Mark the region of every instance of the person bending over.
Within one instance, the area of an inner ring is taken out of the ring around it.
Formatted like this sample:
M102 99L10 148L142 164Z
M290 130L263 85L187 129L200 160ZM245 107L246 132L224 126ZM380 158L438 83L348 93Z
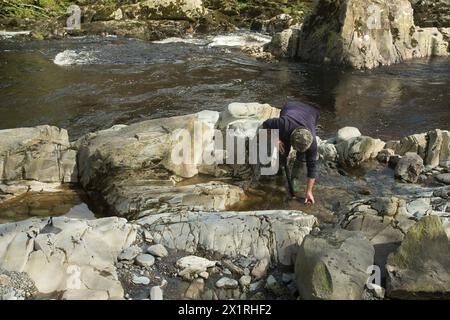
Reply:
M314 185L316 180L317 172L316 166L317 154L316 127L319 117L319 112L314 108L308 105L298 101L289 101L284 105L279 118L274 118L266 120L263 124L263 129L279 129L279 136L278 149L280 153L280 165L287 168L287 160L292 146L296 153L292 178L296 178L302 162L306 162L307 168L307 186L306 190L305 203L315 204L313 192Z

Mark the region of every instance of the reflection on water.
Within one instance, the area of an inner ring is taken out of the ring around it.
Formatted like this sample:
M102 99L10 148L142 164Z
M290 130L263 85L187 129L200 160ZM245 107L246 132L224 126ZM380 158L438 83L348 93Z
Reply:
M436 59L428 62L421 60L368 72L350 71L293 62L270 64L256 61L233 49L186 43L151 43L127 39L103 39L96 37L58 41L26 42L0 42L0 128L7 128L50 123L68 129L73 139L87 132L108 127L118 123L129 123L147 119L191 113L205 109L220 110L229 103L236 101L250 101L267 102L280 107L287 98L294 98L310 102L321 110L321 123L326 135L345 125L357 126L365 134L387 139L435 128L449 129L450 117L449 107L450 59ZM57 65L52 61L59 55L59 61L75 65Z
M32 217L41 217L66 216L70 218L85 219L94 219L95 215L91 210L86 203L88 200L85 194L80 191L70 190L65 190L64 192L48 193L29 193L17 199L10 200L4 203L0 204L0 224L3 223L25 220Z

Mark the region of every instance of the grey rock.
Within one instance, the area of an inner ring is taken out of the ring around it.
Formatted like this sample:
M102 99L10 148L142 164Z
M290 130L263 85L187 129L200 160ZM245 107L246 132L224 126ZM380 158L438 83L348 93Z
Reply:
M118 258L119 261L124 261L124 260L128 261L132 261L143 251L137 246L132 246L128 248L127 248L123 251L121 253Z
M295 253L304 236L310 232L317 222L314 216L295 211L265 211L261 212L224 212L220 213L202 212L188 212L181 214L163 214L148 216L135 222L151 232L152 236L168 248L185 251L194 255L199 247L232 257L245 256L255 260L269 259L275 262L285 265L292 265ZM236 239L235 234L241 235Z
M238 288L239 284L238 281L235 280L230 278L224 277L223 277L217 281L215 285L216 285L217 288L222 289L234 289Z
M148 277L142 276L133 275L133 276L132 280L134 284L141 285L148 285L150 283L150 279Z
M350 139L360 137L361 135L361 133L358 128L352 127L345 127L338 130L336 140L337 138L337 143L339 143L350 140Z
M395 176L403 181L408 182L414 183L418 181L418 179L424 168L423 159L418 155L414 153L406 153L405 156L400 159L395 170Z
M251 282L251 277L252 276L244 275L239 279L239 283L243 288L249 286Z
M404 299L449 299L450 295L450 244L446 233L439 217L435 216L427 216L410 228L403 242L397 251L389 256L386 267L388 272L387 287L387 294L389 298Z
M163 293L162 289L158 286L153 286L150 290L150 300L163 300Z
M374 262L374 249L371 243L359 232L348 231L341 229L324 231L320 237L307 236L303 242L297 255L297 259L295 268L296 280L300 295L304 299L322 299L326 300L331 299L361 299L364 290L365 284L369 277L368 268L372 266Z
M148 253L156 257L164 257L168 256L168 252L166 248L161 244L157 244L148 247L147 250Z
M336 1L320 0L311 14L304 22L295 52L295 56L306 61L350 66L357 69L371 69L383 65L389 65L402 62L409 59L433 56L448 56L448 44L437 28L419 28L414 23L413 9L409 0L376 0L362 1L358 0L342 1ZM375 8L377 17L373 19L373 11L366 8Z
M149 267L153 266L155 262L155 258L151 255L147 254L141 254L136 257L136 264L143 267Z
M444 174L439 174L436 176L435 177L437 180L448 185L450 185L450 173L442 173Z

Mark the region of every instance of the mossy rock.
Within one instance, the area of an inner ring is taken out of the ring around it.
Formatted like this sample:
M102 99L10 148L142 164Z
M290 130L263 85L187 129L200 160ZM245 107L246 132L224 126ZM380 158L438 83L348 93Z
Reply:
M388 272L387 291L389 297L401 299L450 299L450 244L439 216L426 216L409 229L407 235L396 253L391 254L388 258L386 267Z

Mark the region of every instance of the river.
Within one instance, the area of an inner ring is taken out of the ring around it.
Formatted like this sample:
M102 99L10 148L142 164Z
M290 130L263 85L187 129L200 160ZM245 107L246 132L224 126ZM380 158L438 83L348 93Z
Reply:
M264 43L269 39L259 34L240 33L229 35L186 40L174 39L154 43L113 37L96 37L74 38L56 41L0 41L0 129L48 124L68 129L71 141L89 132L123 123L127 124L144 120L192 113L207 109L220 111L231 102L258 102L280 107L288 99L298 99L314 105L321 113L321 137L327 137L343 126L357 126L363 134L387 140L437 128L450 130L450 59L418 60L365 72L286 61L275 63L260 62L244 54L239 49L240 45ZM323 212L325 221L339 204L359 197L361 192L382 195L390 192L395 186L392 170L376 164L348 178L323 174L316 188L319 208L306 208L298 202L284 202L281 181L265 192L273 195L268 202L265 196L256 196L234 209L238 210L259 209L297 209L312 213ZM0 208L0 223L38 215L47 210L51 214L91 214L82 197L70 196L38 197Z
M205 109L222 110L228 103L253 101L280 106L288 99L297 99L310 103L319 109L324 136L332 134L338 128L349 125L359 127L363 134L384 139L391 139L436 128L450 129L450 59L418 60L365 72L346 70L329 66L319 66L295 62L267 63L258 61L240 52L239 45L268 41L264 36L241 33L232 35L182 41L175 39L155 43L111 37L96 37L76 38L54 41L0 41L0 129L45 124L50 124L68 129L71 139L75 139L86 133L121 123L130 123L150 119L191 113Z

